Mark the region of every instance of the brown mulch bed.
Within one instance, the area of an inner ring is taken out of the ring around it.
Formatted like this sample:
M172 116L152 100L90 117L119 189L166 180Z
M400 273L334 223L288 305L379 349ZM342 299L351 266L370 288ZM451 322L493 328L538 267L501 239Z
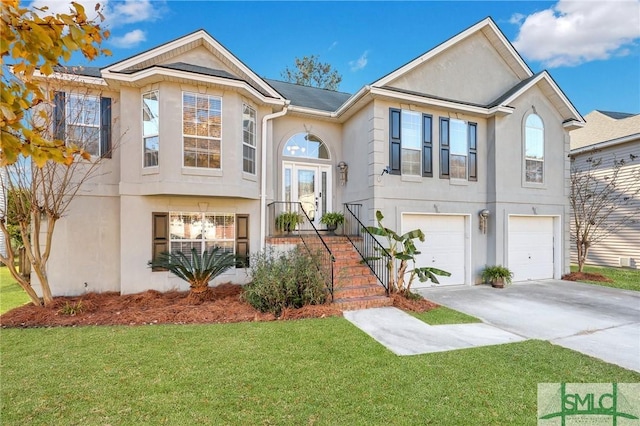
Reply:
M299 309L285 309L277 319L272 313L260 313L241 298L242 286L228 283L211 288L201 296L195 296L187 292L170 291L164 293L152 290L137 294L121 295L117 292L91 293L81 296L55 298L53 306L44 308L28 305L16 308L0 316L0 326L20 328L69 326L109 325L189 324L224 323L256 321L265 321L342 316L342 311L330 304L305 306ZM409 300L400 295L393 294L393 305L401 309L422 312L432 309L438 305L426 300Z
M419 312L425 312L433 309L440 306L426 299L410 299L398 293L395 293L390 296L393 300L393 306L406 311Z
M573 273L565 274L562 278L563 280L574 281L586 281L607 282L612 282L614 281L598 273L576 272L571 272Z

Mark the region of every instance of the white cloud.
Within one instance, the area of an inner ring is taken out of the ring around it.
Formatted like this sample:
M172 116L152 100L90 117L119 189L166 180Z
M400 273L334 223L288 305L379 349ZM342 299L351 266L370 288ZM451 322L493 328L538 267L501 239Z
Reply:
M126 48L134 47L140 43L146 40L146 35L144 31L137 29L132 31L131 31L122 36L114 36L109 39L110 43L117 47Z
M354 72L362 69L365 68L368 62L368 58L367 57L369 52L367 49L357 60L351 61L349 61L349 65L352 72Z
M588 61L607 59L612 56L629 54L629 49L640 36L640 0L592 1L561 0L552 8L537 12L524 18L514 15L511 19L512 24L522 22L519 32L513 44L516 49L528 59L541 62L547 67L574 66Z
M516 13L512 15L509 21L509 23L514 24L521 24L522 21L525 17L526 16L520 13Z
M328 49L328 51L330 51L334 49L338 44L337 40L336 42L335 40L330 46Z

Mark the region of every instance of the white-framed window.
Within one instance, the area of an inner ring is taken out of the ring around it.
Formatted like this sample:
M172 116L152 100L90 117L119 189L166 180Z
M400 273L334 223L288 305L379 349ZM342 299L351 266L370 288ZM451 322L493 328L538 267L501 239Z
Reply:
M91 95L68 93L66 100L65 122L66 132L66 140L68 144L73 144L82 148L93 156L100 156L100 97Z
M256 173L256 111L250 105L243 104L243 114L242 118L243 134L243 171L247 173L254 174Z
M422 114L415 111L401 110L401 133L402 137L401 148L401 171L402 175L408 175L421 176L421 152L422 148L421 135L421 120Z
M235 253L235 233L236 229L235 224L235 215L230 213L207 213L185 212L169 212L169 252L174 253L180 251L188 256L194 247L199 254L206 250L209 251L215 247L219 247L225 251L231 253Z
M477 181L478 176L477 163L477 123L469 122L458 119L440 117L440 177L447 179Z
M325 143L317 136L307 132L298 133L289 138L283 149L282 154L284 156L301 158L329 160L330 158L329 150Z
M390 108L389 135L389 152L390 156L389 173L398 175L432 177L433 173L432 166L432 115L402 109Z
M536 114L531 114L526 118L524 135L525 141L524 154L525 182L540 184L544 182L544 126L541 118Z
M222 99L215 96L183 92L183 167L211 168L216 169L221 168L221 138L222 126L221 119Z
M143 167L153 167L158 166L159 146L159 95L158 91L152 91L142 95L143 137Z
M450 179L467 179L467 159L468 151L467 128L466 122L458 119L450 119L450 142L451 146L450 157Z

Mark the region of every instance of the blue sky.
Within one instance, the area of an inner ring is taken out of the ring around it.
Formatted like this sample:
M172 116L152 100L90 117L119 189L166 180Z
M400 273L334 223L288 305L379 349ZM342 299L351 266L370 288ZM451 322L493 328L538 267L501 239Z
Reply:
M125 1L101 0L112 36L104 45L113 51L113 56L94 61L89 65L104 66L199 29L204 29L262 77L281 79L281 71L287 66L293 66L294 58L314 54L323 62L328 62L343 75L340 91L353 93L363 86L376 80L488 16L492 17L506 36L516 47L534 73L546 68L582 115L596 109L640 114L640 0L512 1L302 2L171 1L149 0ZM68 3L56 0L36 0L32 5L47 4L52 11L66 11ZM95 0L80 0L90 11ZM73 64L83 63L79 57Z

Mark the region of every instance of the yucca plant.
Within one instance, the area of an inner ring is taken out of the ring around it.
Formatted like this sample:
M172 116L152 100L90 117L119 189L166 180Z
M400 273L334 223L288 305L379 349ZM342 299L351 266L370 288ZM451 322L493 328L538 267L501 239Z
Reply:
M211 250L202 252L200 255L195 247L191 249L191 255L189 256L180 251L173 253L165 252L160 254L155 260L148 262L149 266L155 268L162 268L166 269L178 277L189 283L192 294L200 294L206 292L208 288L208 283L213 279L238 264L238 258L233 254L225 251L219 247L215 247Z

